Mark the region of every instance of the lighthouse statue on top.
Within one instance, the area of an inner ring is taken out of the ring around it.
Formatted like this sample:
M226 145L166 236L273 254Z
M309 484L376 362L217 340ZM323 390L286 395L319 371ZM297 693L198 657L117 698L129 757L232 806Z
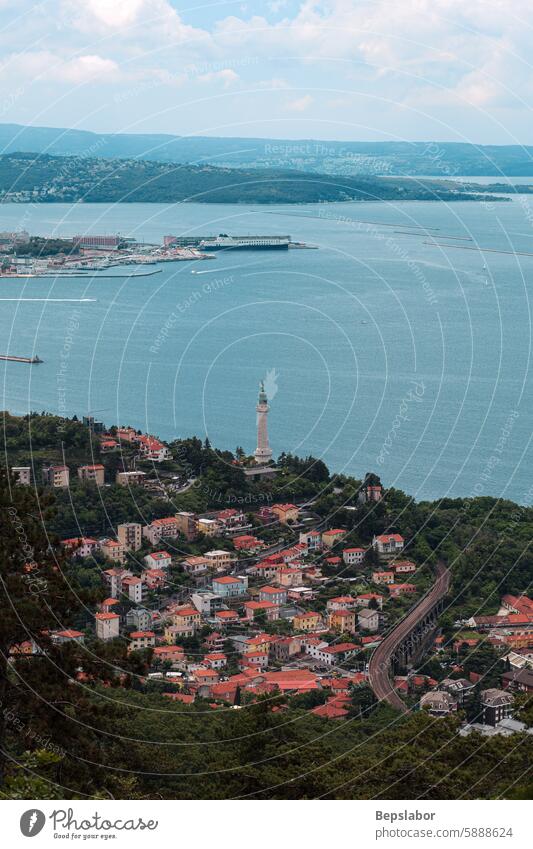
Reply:
M267 396L264 386L264 381L261 381L260 388L256 410L257 412L257 447L254 453L255 462L259 465L266 465L270 463L272 459L272 451L269 445L267 423L267 417L269 410Z

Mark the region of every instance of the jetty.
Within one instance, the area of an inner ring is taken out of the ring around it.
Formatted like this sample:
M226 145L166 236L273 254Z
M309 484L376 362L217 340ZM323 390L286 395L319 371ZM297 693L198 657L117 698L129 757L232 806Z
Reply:
M0 360L4 361L8 361L24 363L31 364L38 364L44 361L37 356L29 357L24 357L8 355L0 355Z

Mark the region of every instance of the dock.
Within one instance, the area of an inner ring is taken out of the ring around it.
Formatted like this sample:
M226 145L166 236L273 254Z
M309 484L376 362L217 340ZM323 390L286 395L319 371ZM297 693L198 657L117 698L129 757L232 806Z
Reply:
M8 355L0 355L0 360L5 361L17 362L31 364L38 364L44 362L38 356L30 357L24 357Z

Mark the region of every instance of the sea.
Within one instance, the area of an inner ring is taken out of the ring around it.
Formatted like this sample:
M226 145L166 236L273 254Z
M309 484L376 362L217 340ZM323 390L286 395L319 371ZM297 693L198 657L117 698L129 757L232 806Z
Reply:
M420 500L490 495L530 504L532 493L532 394L533 196L522 195L503 202L379 202L273 206L209 204L0 204L0 230L24 229L37 236L70 236L80 233L118 234L160 244L165 234L286 234L317 249L217 253L214 259L112 269L83 276L0 280L0 354L41 357L39 366L1 361L2 408L16 414L47 410L64 416L93 415L108 425L127 424L170 440L195 434L222 449L255 450L257 393L264 380L270 406L268 422L272 451L321 457L332 470L360 478L369 470L379 474L385 487L398 487Z

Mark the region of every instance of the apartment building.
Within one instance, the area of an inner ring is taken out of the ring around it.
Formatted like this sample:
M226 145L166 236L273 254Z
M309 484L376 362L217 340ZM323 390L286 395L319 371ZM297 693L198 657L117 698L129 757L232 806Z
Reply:
M85 465L78 467L77 473L80 480L85 481L94 482L98 486L104 486L105 470L103 464L94 464L92 465Z

